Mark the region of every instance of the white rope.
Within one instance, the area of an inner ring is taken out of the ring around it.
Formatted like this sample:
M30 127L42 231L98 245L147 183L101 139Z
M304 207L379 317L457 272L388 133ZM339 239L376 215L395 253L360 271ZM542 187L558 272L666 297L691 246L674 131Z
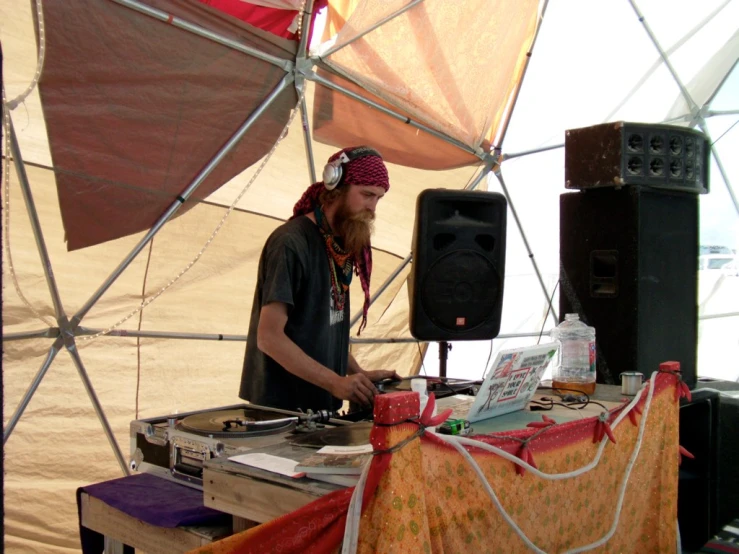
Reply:
M3 85L2 89L3 117L5 156L4 173L3 171L4 183L4 200L3 205L4 215L3 219L4 235L4 243L7 261L8 270L15 290L22 303L39 319L49 327L54 327L56 324L44 316L34 307L21 290L17 275L13 261L11 248L10 229L10 165L11 161L10 132L10 113L6 99L5 87ZM13 159L13 163L23 163L18 160Z
M438 438L451 445L465 458L480 480L493 503L507 523L530 549L540 554L547 554L531 541L504 508L481 469L463 445L472 446L493 453L522 467L536 476L551 481L568 479L580 476L597 467L609 436L604 434L594 459L588 464L574 471L556 474L546 474L514 455L498 447L474 440L456 436L448 436L437 434ZM567 554L575 554L587 551L602 545L611 539L617 529L628 483L641 448L651 403L653 398L656 374L648 381L649 387L636 441L627 465L624 472L612 525L605 535L593 543L567 551ZM365 468L354 491L347 516L342 554L355 554L357 547L363 494L370 464ZM646 382L638 393L614 421L612 428L616 428L641 399L647 385Z
M359 480L352 495L345 524L345 529L342 550L342 554L355 554L358 546L359 526L361 518L362 502L365 487L371 464L367 463L363 470Z
M21 103L25 100L36 87L40 79L43 70L45 58L45 29L42 5L42 0L36 0L39 43L39 50L37 60L37 67L33 78L31 82L23 93L7 103L8 109L13 110ZM3 103L6 103L3 97Z
M517 457L497 447L477 441L460 437L436 435L441 439L453 446L463 455L478 476L491 499L501 515L524 543L531 549L540 554L546 554L544 550L539 549L524 533L502 506L498 498L476 462L462 445L474 446L496 454L526 469L539 477L548 480L558 480L567 479L585 474L598 465L608 437L604 434L595 457L589 464L571 472L556 474L546 474ZM599 546L610 540L617 527L627 484L632 470L641 448L642 439L653 394L655 376L649 381L650 387L643 415L640 422L637 439L624 475L614 517L614 521L608 533L596 542L568 551L568 554L573 554L590 550ZM639 400L643 392L644 386L614 422L614 429L618 425Z
M36 71L32 80L23 93L12 100L7 101L4 84L2 88L3 123L5 140L5 163L3 175L4 179L4 190L5 198L3 203L4 213L3 223L5 240L5 248L9 272L15 290L23 304L30 309L34 316L50 327L54 327L55 323L41 314L30 302L22 292L14 266L11 252L10 237L10 164L11 159L10 136L10 111L14 109L27 98L37 85L42 73L45 57L45 30L42 6L42 0L36 0L39 43L39 48ZM13 159L14 164L22 161Z

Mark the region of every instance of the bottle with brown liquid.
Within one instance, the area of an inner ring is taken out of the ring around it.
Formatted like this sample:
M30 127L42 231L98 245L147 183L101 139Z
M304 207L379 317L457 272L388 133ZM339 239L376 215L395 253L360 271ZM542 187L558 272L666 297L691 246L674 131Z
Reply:
M580 321L578 314L566 314L565 320L551 332L551 338L560 343L558 362L553 370L552 387L563 393L573 393L582 392L589 395L595 391L596 383L595 329Z

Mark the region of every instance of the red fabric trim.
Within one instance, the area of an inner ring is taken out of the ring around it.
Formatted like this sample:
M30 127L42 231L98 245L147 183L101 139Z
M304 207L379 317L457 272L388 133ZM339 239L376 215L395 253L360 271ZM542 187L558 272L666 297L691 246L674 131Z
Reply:
M712 552L716 551L725 552L732 554L735 554L739 552L739 548L735 546L730 546L726 545L716 542L711 541L704 546L701 552Z
M586 419L562 423L555 426L535 439L528 447L534 452L545 452L553 449L557 449L593 437L598 420L598 415ZM490 437L483 435L476 435L474 439L503 449L512 454L516 454L520 446L520 442L497 437ZM654 392L655 396L665 389L671 386L676 386L677 377L666 374L658 374ZM498 433L495 435L526 439L539 430L528 428L519 430ZM647 396L646 389L637 405L643 408ZM621 406L609 411L614 417L626 406Z
M292 10L286 10L254 5L240 0L198 0L201 2L259 28L278 36L292 40L298 40L297 34L287 30L299 12Z

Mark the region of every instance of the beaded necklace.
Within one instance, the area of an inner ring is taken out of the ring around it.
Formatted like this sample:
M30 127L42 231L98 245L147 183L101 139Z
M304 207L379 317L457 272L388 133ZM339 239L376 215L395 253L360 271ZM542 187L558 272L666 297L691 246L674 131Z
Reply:
M353 257L343 249L341 245L337 242L321 206L317 204L314 210L315 218L322 236L325 242L329 265L329 269L331 278L332 294L336 311L343 311L346 298L353 275Z

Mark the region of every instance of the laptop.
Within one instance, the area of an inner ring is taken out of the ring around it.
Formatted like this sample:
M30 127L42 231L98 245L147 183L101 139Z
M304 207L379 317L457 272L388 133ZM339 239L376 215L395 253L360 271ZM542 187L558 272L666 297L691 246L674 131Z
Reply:
M535 393L545 371L554 358L558 348L559 343L546 343L546 344L499 351L483 382L466 418L470 423L491 418L525 408Z

